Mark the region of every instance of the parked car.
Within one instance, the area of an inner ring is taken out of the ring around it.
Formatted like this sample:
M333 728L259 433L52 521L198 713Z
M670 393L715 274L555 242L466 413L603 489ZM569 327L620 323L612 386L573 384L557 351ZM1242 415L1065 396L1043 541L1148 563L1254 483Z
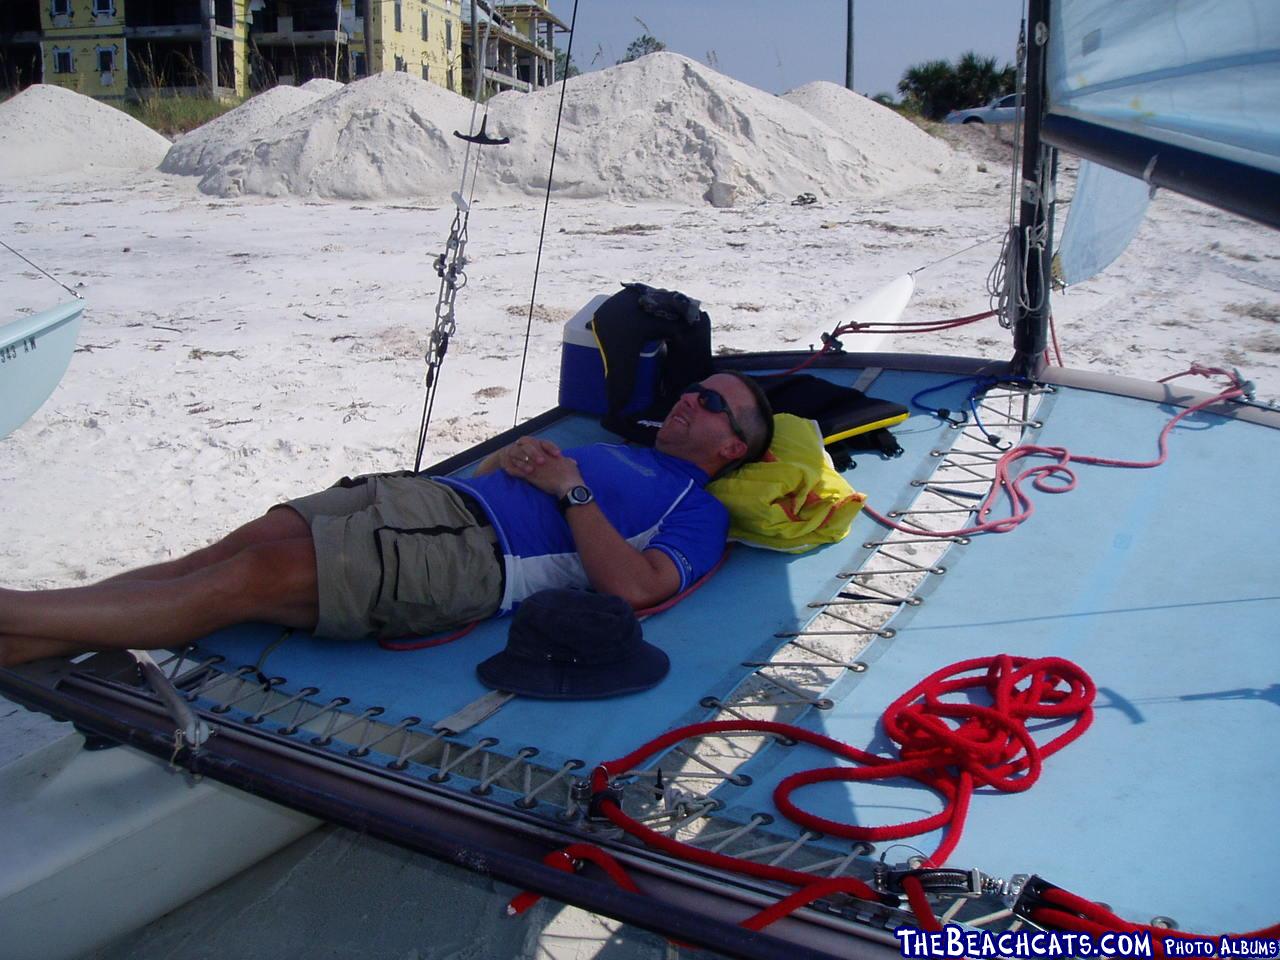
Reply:
M1016 118L1018 94L1010 94L996 99L986 106L952 111L944 119L945 123L959 124L978 123L1004 123L1013 122Z

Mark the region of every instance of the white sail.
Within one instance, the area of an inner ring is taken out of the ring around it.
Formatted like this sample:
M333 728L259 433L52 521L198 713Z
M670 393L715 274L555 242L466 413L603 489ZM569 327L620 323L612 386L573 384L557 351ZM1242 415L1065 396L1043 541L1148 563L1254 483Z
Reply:
M1122 253L1136 234L1144 218L1150 200L1150 190L1145 182L1086 160L1081 162L1076 188L1056 255L1056 275L1068 285L1082 282L1100 273Z
M1076 0L1052 5L1047 75L1049 112L1274 173L1280 173L1280 2L1271 0Z

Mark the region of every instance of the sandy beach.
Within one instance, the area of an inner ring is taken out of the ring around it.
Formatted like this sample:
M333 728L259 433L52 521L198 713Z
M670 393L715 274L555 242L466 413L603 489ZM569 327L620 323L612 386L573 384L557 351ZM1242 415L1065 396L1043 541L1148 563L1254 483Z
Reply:
M0 443L0 496L7 528L0 550L0 582L11 588L78 585L199 547L279 501L326 486L342 475L411 467L423 396L423 355L440 283L431 264L443 248L454 211L446 195L457 174L443 152L420 192L379 190L374 198L337 198L280 173L289 162L286 124L270 149L228 153L199 175L83 168L40 177L0 166L0 207L6 241L82 295L87 304L79 345L60 387L32 419ZM825 177L859 162L870 172L860 192L818 191L818 203L792 205L810 174L764 179L747 147L719 150L697 192L674 180L669 199L651 195L683 167L661 167L639 196L609 186L666 163L644 142L597 156L567 141L568 173L599 186L564 191L553 198L532 314L523 387L519 385L543 204L528 187L546 174L529 173L504 190L502 165L477 190L469 227L467 283L458 296L456 336L446 362L425 456L428 463L458 452L555 404L562 326L588 299L633 280L688 293L711 315L716 352L810 348L845 307L904 273L915 271L917 291L903 319L940 320L988 310L987 281L1008 217L1011 146L999 131L951 128L934 161L910 163L911 175L884 174L890 160L831 154ZM1055 326L1066 366L1150 379L1183 372L1194 362L1239 368L1263 400L1280 399L1280 244L1274 231L1162 191L1131 247L1103 274L1055 297ZM882 339L875 349L1008 358L1011 336L993 319L957 332ZM68 294L7 253L0 277L0 316L7 318L62 303ZM612 929L582 918L555 947L526 943L524 955L593 956ZM713 91L700 110L746 116L754 93ZM542 114L512 123L534 140L545 135ZM247 170L251 154L279 164L232 179L229 169ZM1111 449L1100 430L1098 455L1145 456L1151 451ZM779 133L761 151L798 148ZM851 124L838 142L854 144L861 128ZM826 134L808 146L831 151ZM245 190L254 181L286 187ZM317 98L292 104L318 111Z
M351 473L402 468L412 462L422 402L423 352L439 285L431 263L446 239L452 209L422 202L366 204L205 197L185 178L153 174L128 185L97 189L80 184L5 191L0 200L19 249L79 291L88 303L80 342L64 381L37 415L0 445L0 485L9 520L0 560L10 587L44 587L90 580L194 548L277 501ZM633 279L684 291L705 302L717 351L809 347L843 307L886 282L1000 233L1007 205L1004 173L980 173L977 159L952 180L874 201L828 201L802 208L781 200L737 208L566 200L551 209L519 416L523 420L555 403L562 322L592 297ZM1066 365L1150 379L1181 372L1193 361L1238 366L1266 399L1280 394L1280 243L1265 229L1176 196L1158 195L1136 242L1107 273L1056 298L1055 321ZM427 449L428 461L452 454L513 424L541 210L537 202L486 204L478 197L471 219L467 286L458 296L458 330L443 375ZM945 319L987 309L986 276L999 245L992 240L921 271L905 319ZM952 333L897 338L879 348L1006 358L1010 335L993 320ZM3 287L9 311L44 308L67 295L16 260Z

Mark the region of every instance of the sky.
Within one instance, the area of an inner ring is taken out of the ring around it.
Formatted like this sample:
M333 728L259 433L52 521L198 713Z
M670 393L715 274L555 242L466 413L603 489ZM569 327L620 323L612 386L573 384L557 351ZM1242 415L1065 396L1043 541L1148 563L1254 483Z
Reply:
M672 50L713 66L722 73L766 91L777 94L817 79L844 84L847 0L578 0L577 33L573 45L573 61L584 71L613 65L624 56L628 44L642 33L651 33ZM1000 66L1013 62L1024 0L855 0L855 89L864 94L894 93L904 70L930 58L953 60L968 50L999 58ZM549 0L551 10L568 25L573 12L574 0ZM569 35L557 35L557 46L566 47Z

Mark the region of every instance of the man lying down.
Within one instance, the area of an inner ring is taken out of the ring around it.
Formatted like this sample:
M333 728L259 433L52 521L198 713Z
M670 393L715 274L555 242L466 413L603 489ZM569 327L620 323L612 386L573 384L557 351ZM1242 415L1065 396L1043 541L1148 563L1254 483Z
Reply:
M729 518L724 507L703 489L710 479L764 455L774 428L769 402L755 382L736 372L721 372L687 387L660 427L654 448L599 443L562 452L548 440L525 437L491 454L469 478L428 478L407 473L364 476L276 507L210 546L174 560L133 570L91 586L35 591L0 590L0 666L89 650L180 646L234 623L265 621L333 637L397 637L427 634L502 613L537 591L553 587L581 587L619 596L638 609L658 604L688 587L716 564L725 546Z

